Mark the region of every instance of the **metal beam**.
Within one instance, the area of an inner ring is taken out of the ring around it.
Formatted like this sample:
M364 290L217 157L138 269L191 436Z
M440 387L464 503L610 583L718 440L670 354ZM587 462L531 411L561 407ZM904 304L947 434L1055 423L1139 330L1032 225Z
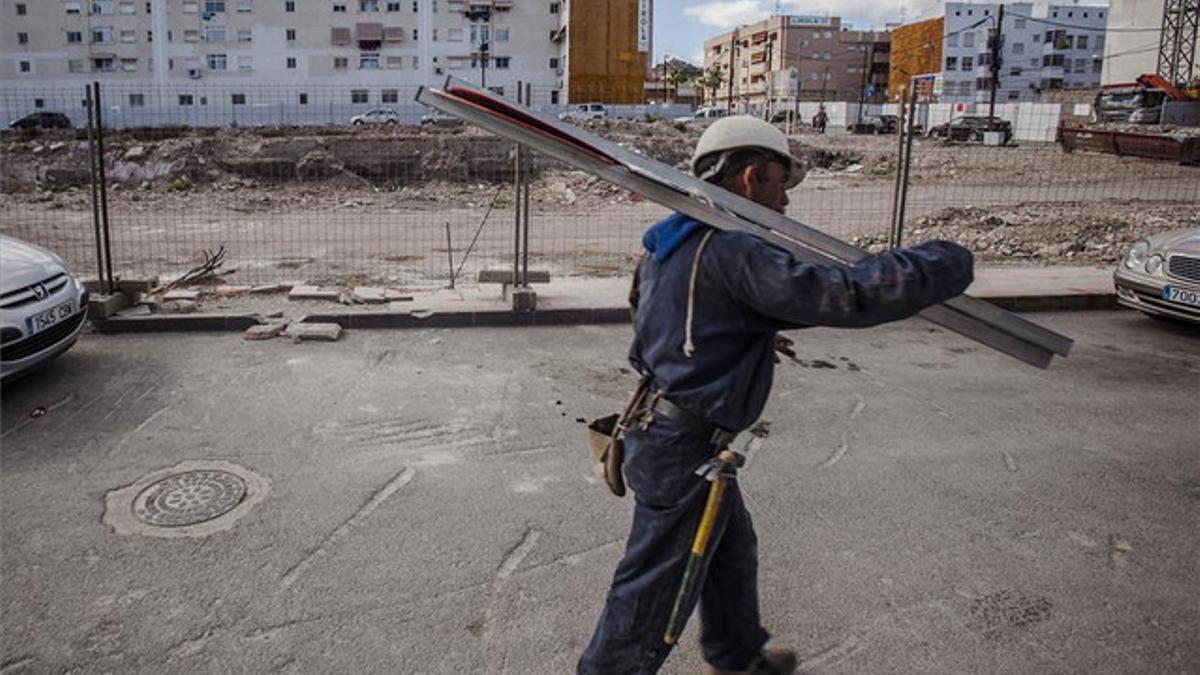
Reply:
M854 264L871 256L864 251L749 200L633 152L590 133L565 124L460 81L448 78L444 89L420 88L416 100L535 150L719 229L747 231L789 250L802 259L827 264ZM1046 368L1055 354L1065 356L1071 348L1072 340L983 301L964 295L923 311L919 316L1034 366Z

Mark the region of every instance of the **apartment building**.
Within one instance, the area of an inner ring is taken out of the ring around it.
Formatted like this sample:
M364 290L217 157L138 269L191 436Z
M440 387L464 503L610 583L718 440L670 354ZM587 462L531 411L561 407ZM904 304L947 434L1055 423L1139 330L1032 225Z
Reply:
M1097 86L1100 80L1107 16L1107 7L1080 5L1049 5L1035 16L1033 3L1006 4L1002 27L996 100L1001 103L1039 100L1043 90ZM989 101L992 75L991 39L998 27L999 4L947 2L945 8L942 50L940 100L946 102L984 102Z
M637 67L636 86L639 92L644 75L650 0L617 0L608 7L620 7L629 22L609 35L567 30L570 14L566 0L527 1L495 0L0 0L0 81L9 91L23 87L77 86L93 80L126 85L169 85L184 93L189 87L245 86L249 93L258 85L308 86L325 84L354 89L354 104L396 103L399 88L440 83L450 74L516 98L515 84L528 82L551 103L566 103L571 80L566 55L580 53L579 64L588 65L593 42L616 43L619 48L614 59ZM130 106L141 100L131 95ZM595 86L589 96L604 89Z
M859 101L862 97L882 99L887 89L887 69L890 35L882 31L857 31L843 25L839 17L793 15L772 17L711 38L704 43L704 65L706 74L714 69L722 72L722 83L710 105L731 106L739 110L756 111L768 106L777 107L796 101Z
M1159 48L1165 5L1164 0L1110 0L1108 25L1114 29L1104 43L1101 83L1105 85L1132 83L1142 74L1157 72ZM1196 73L1200 76L1200 66Z

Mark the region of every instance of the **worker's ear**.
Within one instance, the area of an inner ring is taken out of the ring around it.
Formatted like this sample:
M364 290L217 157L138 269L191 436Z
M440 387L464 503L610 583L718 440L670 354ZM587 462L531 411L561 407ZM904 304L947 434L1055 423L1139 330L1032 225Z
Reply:
M748 198L753 194L753 187L755 183L762 180L760 173L760 168L757 162L752 162L745 167L738 173L736 178L738 190L741 195Z

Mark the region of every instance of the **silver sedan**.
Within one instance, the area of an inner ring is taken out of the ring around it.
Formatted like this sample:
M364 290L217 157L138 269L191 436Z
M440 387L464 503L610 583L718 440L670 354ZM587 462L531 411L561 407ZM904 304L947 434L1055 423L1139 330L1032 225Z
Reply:
M72 346L83 329L88 306L88 293L83 284L72 275L65 260L52 252L7 236L0 235L0 379L7 380L64 352Z
M1200 228L1191 228L1161 234L1136 241L1113 274L1118 301L1121 305L1141 311L1152 317L1186 321L1200 324Z

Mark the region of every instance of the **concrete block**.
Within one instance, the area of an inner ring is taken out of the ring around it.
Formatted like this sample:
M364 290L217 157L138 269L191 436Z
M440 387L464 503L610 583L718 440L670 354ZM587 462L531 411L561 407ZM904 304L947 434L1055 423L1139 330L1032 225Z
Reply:
M252 341L272 339L282 334L284 330L288 327L288 323L284 322L252 326L243 333L243 339Z
M269 284L267 285L254 286L250 288L249 292L253 294L265 294L276 293L285 289L281 284Z
M200 295L199 291L184 289L175 289L167 292L163 295L163 300L168 302L171 301L187 301L194 302L198 300Z
M354 301L366 304L381 304L388 301L386 297L386 289L379 287L355 287L352 292L352 298Z
M158 277L122 277L117 280L116 286L122 292L133 294L142 294L147 293L158 286Z
M293 323L288 326L286 333L295 342L310 340L335 341L339 339L342 329L337 323Z
M316 300L339 301L339 291L323 291L317 286L294 286L289 293L289 300Z
M148 316L152 314L152 310L149 305L139 304L118 311L116 315L120 317L137 316Z
M508 298L513 311L531 311L536 310L537 300L537 296L536 291L528 288L508 288Z
M94 321L107 319L126 307L130 304L130 297L122 292L109 295L89 294L88 318Z
M385 297L388 302L407 302L413 300L413 296L405 292L393 289L387 289L385 292Z

